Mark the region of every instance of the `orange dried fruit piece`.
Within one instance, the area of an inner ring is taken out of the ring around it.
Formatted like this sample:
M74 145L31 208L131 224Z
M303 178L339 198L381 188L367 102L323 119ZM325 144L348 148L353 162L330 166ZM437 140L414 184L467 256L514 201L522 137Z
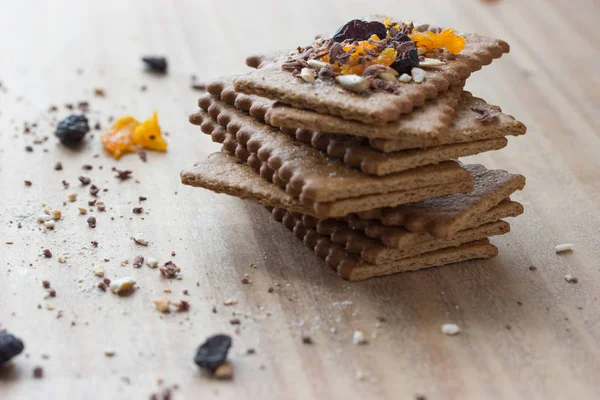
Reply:
M375 51L376 45L368 41L362 41L355 45L347 45L343 48L345 52L351 51L353 49L355 50L350 56L347 61L339 70L344 75L352 74L361 75L368 66L379 64L389 66L395 62L397 57L397 52L392 48L386 48L374 59L367 62L359 63L359 56L368 54L365 49ZM379 41L379 38L375 35L373 35L370 40ZM334 68L337 69L337 64L334 64Z
M451 53L456 55L465 48L466 40L464 37L456 35L453 28L447 28L440 33L428 32L430 31L422 32L414 30L410 37L415 42L418 47L424 48L428 51L443 47Z
M162 135L160 125L159 127L157 112L155 111L152 117L148 119L135 128L132 138L133 143L145 149L165 152L167 149L167 143Z
M131 116L125 116L119 118L113 125L110 130L101 135L101 141L104 147L114 158L119 159L124 153L135 153L137 150L132 140L134 130L141 124Z

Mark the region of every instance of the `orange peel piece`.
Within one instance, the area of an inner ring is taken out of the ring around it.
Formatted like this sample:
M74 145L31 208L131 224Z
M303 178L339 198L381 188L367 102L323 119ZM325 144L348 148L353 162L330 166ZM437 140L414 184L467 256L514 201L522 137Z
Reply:
M101 135L101 141L104 147L115 159L119 159L124 153L135 153L137 150L132 140L133 132L141 123L130 116L122 116L113 125L110 130Z
M443 47L451 53L456 55L465 48L466 40L464 37L456 35L453 28L447 28L440 33L428 32L430 31L422 32L414 30L410 36L411 40L415 42L418 47L424 48L428 51Z
M392 65L396 61L397 53L393 48L386 48L374 59L368 62L359 63L359 56L368 54L366 50L374 50L376 45L368 41L361 41L356 44L347 44L342 48L346 52L354 50L345 64L339 67L337 63L332 64L334 69L344 75L352 74L361 75L367 67L377 64L388 66ZM381 40L375 35L372 35L370 39L372 41L377 41ZM329 62L329 55L327 54L321 59L326 62Z
M162 135L160 126L158 120L157 112L155 111L152 117L137 126L133 133L132 140L134 144L145 149L165 152L167 149L167 143Z

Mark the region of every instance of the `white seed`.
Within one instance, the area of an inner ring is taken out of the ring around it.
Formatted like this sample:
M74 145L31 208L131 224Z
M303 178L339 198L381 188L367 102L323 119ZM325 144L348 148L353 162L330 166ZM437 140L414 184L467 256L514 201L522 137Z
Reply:
M79 214L82 215L87 214L87 209L83 207L78 207Z
M147 265L151 268L157 268L159 263L157 259L151 257L147 257L145 260Z
M57 261L60 263L66 263L67 260L65 260L67 259L61 256L58 256Z
M396 81L396 77L390 73L388 72L382 72L377 75L377 78L381 79L388 82L392 82Z
M104 277L105 273L105 271L103 267L99 265L97 265L92 268L92 272L97 276L100 277Z
M300 76L305 82L310 83L315 83L316 80L315 77L313 70L309 68L302 68L300 75Z
M39 214L36 218L37 222L38 222L42 223L50 220L53 218L49 215L45 214L41 213L43 214Z
M398 78L398 81L405 83L412 81L412 76L408 74L404 73Z
M167 312L169 309L170 304L170 300L164 298L161 298L154 300L153 303L156 309L161 312Z
M386 72L390 73L391 74L396 77L400 76L399 75L398 71L395 70L395 69L388 67Z
M70 202L75 202L77 199L77 194L75 193L70 193L67 197Z
M568 274L564 276L565 281L569 283L578 283L578 278L570 274Z
M48 229L54 229L55 225L55 221L51 220L44 222L44 226Z
M143 246L147 246L149 243L149 241L143 237L144 236L140 233L139 233L132 237L132 239L133 241Z
M413 79L415 83L421 83L424 81L425 77L425 72L423 69L414 67L416 68L412 68L411 73Z
M54 209L50 211L50 214L53 220L57 221L61 219L62 213L61 211L57 209Z
M443 334L450 336L452 336L456 335L460 333L460 329L457 324L450 323L449 323L442 325L442 326L441 330Z
M555 252L557 253L568 252L573 250L573 244L560 244L556 246L555 247Z
M432 58L425 58L424 60L419 62L419 67L436 67L441 66L446 64L446 63L440 60Z
M228 380L233 378L234 373L233 368L230 362L229 361L225 361L224 363L218 366L215 370L213 374L214 377L221 380Z
M330 64L328 63L323 61L317 60L309 60L308 63L309 66L317 70L319 70L328 65Z
M112 281L110 285L110 288L113 293L118 294L119 294L133 287L136 283L135 279L132 277L122 277L124 278L119 278Z
M361 330L355 330L353 336L353 343L356 345L363 345L368 343L368 342L364 334Z
M428 50L424 47L418 47L417 50L419 56L421 56L427 53Z
M345 89L353 92L360 93L366 91L369 87L369 82L364 78L360 76L356 75L341 75L335 78L341 86Z
M235 304L238 302L235 300L230 298L230 299L225 300L224 305L226 306L230 306Z

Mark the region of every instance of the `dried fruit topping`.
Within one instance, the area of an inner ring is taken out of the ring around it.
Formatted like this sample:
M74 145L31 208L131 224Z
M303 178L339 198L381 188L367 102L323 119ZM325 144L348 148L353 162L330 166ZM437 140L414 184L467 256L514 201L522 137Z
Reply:
M152 117L135 128L132 139L133 143L138 146L145 149L165 152L167 148L167 143L162 136L161 129L158 122L157 112L155 111Z
M219 334L208 338L197 350L194 361L200 368L205 368L214 373L214 371L226 361L228 352L232 344L231 337L223 334Z
M123 154L136 152L136 147L135 147L132 139L134 130L141 124L131 116L125 116L119 118L114 124L109 131L106 132L101 135L101 140L104 147L107 151L109 151L114 158L119 159Z
M361 75L367 67L378 64L386 66L391 66L395 61L397 57L397 52L393 48L389 47L378 53L376 50L379 39L376 37L371 37L367 42L367 40L343 46L343 51L349 55L346 62L340 67L336 61L333 65L334 69L344 75ZM330 62L330 56L328 54L323 57L323 61Z
M410 36L412 40L416 43L417 47L422 47L429 51L439 48L444 48L449 52L453 54L457 54L465 48L466 40L464 37L456 35L453 28L443 30L441 33L436 33L428 31L420 32L415 30Z
M1 366L8 361L22 352L24 348L24 345L22 341L14 336L6 332L0 332L0 366Z
M78 143L82 140L86 133L88 133L90 129L88 123L88 119L83 115L72 115L59 122L55 134L64 145L72 145Z
M153 116L142 123L130 116L124 116L119 118L113 125L110 130L101 135L101 140L106 150L109 151L114 158L119 159L124 153L135 153L140 148L159 151L166 151L167 147L167 143L162 136L156 111Z
M337 30L333 37L333 42L341 42L345 40L360 41L369 39L372 35L376 35L382 39L386 37L387 33L387 29L383 23L376 21L369 22L357 19L350 21Z
M142 60L147 66L150 71L158 73L165 74L168 66L167 61L165 57L156 57L150 56L148 57L143 57Z

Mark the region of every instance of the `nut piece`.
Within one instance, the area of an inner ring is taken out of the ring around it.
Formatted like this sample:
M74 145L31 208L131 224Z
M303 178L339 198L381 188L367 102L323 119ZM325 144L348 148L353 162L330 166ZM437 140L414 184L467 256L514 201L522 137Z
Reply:
M87 214L87 209L83 207L78 207L78 210L80 215L84 215Z
M396 77L392 74L388 72L382 72L377 75L377 78L381 79L388 82L394 82L396 81Z
M555 252L557 253L568 252L573 250L573 244L560 244L556 246L555 247Z
M317 70L318 71L324 67L325 67L330 64L327 63L327 62L316 60L309 60L308 63L309 66Z
M460 334L460 329L457 325L452 323L447 323L449 324L444 324L441 329L442 333L449 336L453 336L458 334L459 332Z
M171 304L170 300L164 298L160 298L155 300L154 299L153 303L156 309L161 312L168 312L169 310L170 302Z
M100 277L104 277L105 273L105 272L104 268L100 265L97 265L92 268L92 271L96 276Z
M146 239L144 237L141 233L139 233L132 237L132 239L133 241L143 246L147 246L149 243L150 242Z
M123 277L111 281L110 286L111 291L116 294L120 294L124 292L133 287L136 283L135 279L132 277Z
M48 229L54 229L55 225L55 221L51 220L44 222L44 226Z
M53 220L57 221L61 219L62 213L61 211L57 209L54 209L50 211L50 214Z
M446 64L446 63L440 60L432 58L426 58L422 61L420 61L419 66L420 67L436 67L441 66Z
M575 284L578 283L578 278L570 274L568 274L564 276L565 281L569 283Z
M368 342L363 332L359 330L355 330L353 336L353 343L356 345L363 345L368 343Z
M398 79L400 82L407 83L411 81L412 80L412 76L405 73L398 78Z
M341 75L336 77L336 79L341 86L345 89L357 93L361 93L365 91L369 88L369 84L368 80L360 76L356 75Z
M313 70L308 68L302 68L301 73L300 71L300 76L305 82L310 83L315 83L316 80L315 77Z
M157 259L150 257L146 257L146 264L151 268L157 268L159 263Z
M230 362L229 361L225 361L225 362L217 367L214 372L213 375L215 378L225 380L232 379L233 377L233 368Z
M425 79L425 72L423 69L414 67L411 71L411 74L413 79L415 83L422 83Z

